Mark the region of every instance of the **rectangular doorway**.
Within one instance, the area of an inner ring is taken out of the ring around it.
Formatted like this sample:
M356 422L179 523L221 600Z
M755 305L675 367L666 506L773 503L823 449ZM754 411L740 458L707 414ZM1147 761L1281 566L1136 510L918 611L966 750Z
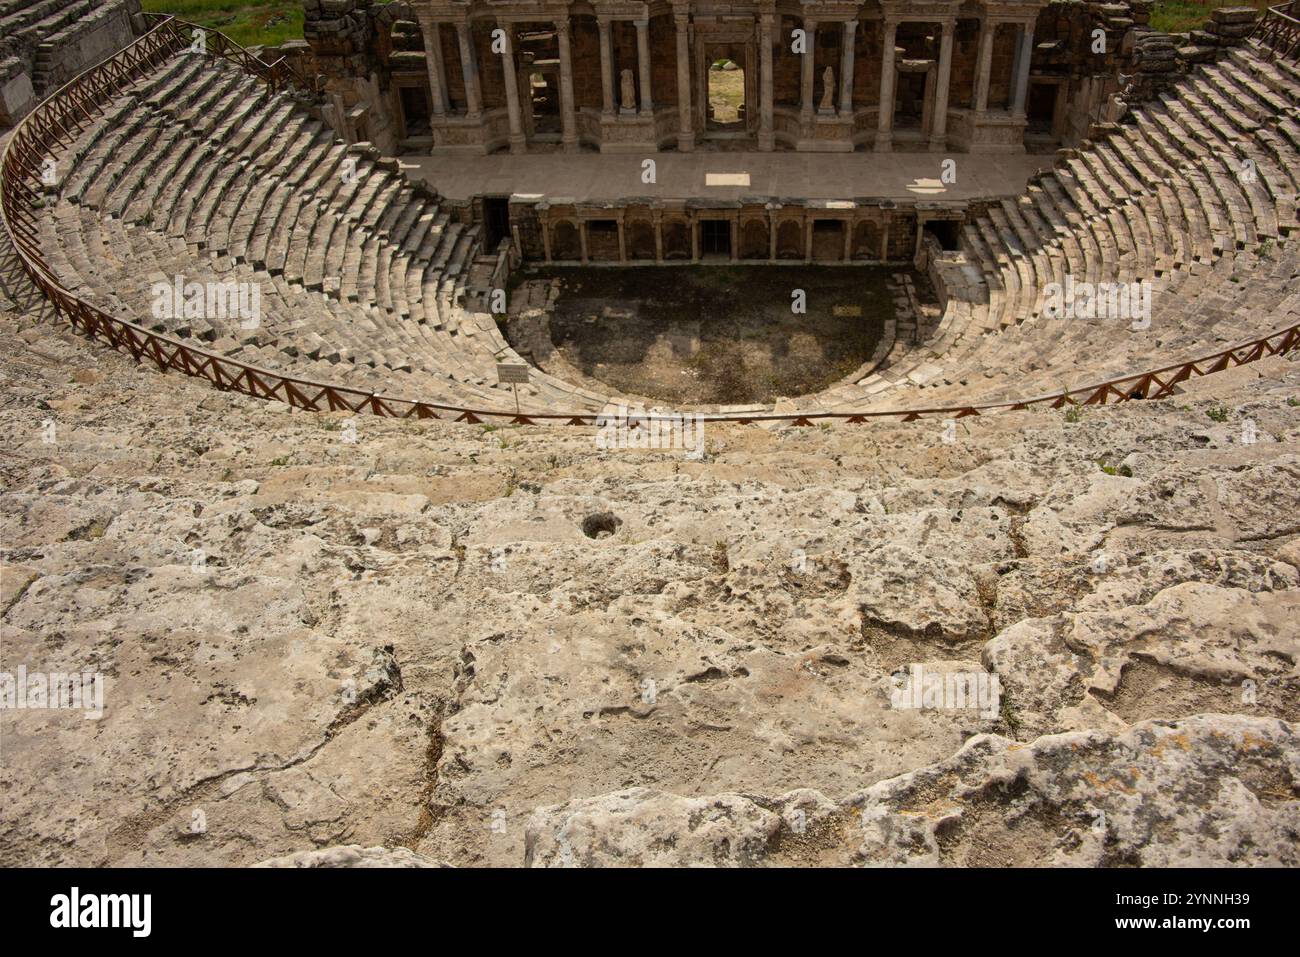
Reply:
M724 256L729 259L731 254L731 223L727 220L700 220L701 236L701 248L702 256Z
M559 137L562 127L558 69L534 69L527 73L528 91L533 122L533 132L539 136Z
M429 99L427 88L423 86L400 86L398 90L402 116L404 139L431 135Z
M709 50L707 67L706 130L711 133L745 135L747 127L746 78L744 69L745 51L743 45L719 45Z
M510 237L509 197L504 196L486 197L483 200L484 252L495 254L502 240Z
M1054 130L1058 88L1057 83L1029 82L1026 109L1028 132L1041 134L1051 134Z

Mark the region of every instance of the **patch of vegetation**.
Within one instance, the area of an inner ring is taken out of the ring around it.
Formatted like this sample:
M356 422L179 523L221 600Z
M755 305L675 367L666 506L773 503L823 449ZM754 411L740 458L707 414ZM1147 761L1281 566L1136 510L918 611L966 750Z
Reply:
M1150 25L1153 29L1168 33L1185 33L1194 29L1201 29L1210 17L1213 10L1225 6L1244 6L1253 5L1262 12L1279 0L1256 0L1253 4L1248 0L1238 0L1238 2L1225 2L1225 0L1158 0L1151 13Z
M1229 410L1224 406L1221 405L1216 408L1207 410L1206 415L1212 420L1218 423L1223 423L1227 421L1229 416Z
M1010 699L1004 686L1000 690L1000 720L1014 738L1018 734L1022 724L1017 709Z
M145 12L169 14L209 29L220 31L242 46L278 46L289 40L302 38L304 21L303 4L298 0L264 0L260 2L240 2L236 0L143 0L142 7Z
M730 564L727 544L722 541L716 541L713 546L712 553L712 560L715 567L720 571L726 574L730 569Z
M1132 469L1128 465L1124 464L1117 466L1107 464L1105 461L1099 461L1098 464L1102 471L1108 475L1126 477L1133 477Z
M1081 421L1082 415L1081 411L1076 407L1071 407L1066 413L1064 418L1067 423L1077 423Z

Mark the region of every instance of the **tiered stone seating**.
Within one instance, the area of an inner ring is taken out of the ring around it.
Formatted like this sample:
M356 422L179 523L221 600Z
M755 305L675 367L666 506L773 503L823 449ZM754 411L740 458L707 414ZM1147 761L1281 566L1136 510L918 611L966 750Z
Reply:
M1030 397L1175 363L1270 331L1300 318L1297 194L1300 188L1300 78L1291 66L1264 61L1249 46L1197 70L1157 100L1143 105L1106 137L1066 156L1056 169L1032 182L1024 196L996 205L964 228L963 256L984 281L953 282L940 334L918 350L896 352L886 366L856 385L800 400L799 407L836 409L922 407ZM1151 327L1135 330L1123 319L1055 319L1046 317L1043 291L1049 283L1064 283L1068 275L1077 283L1150 282L1153 292ZM957 264L944 268L957 277Z
M504 358L519 361L489 317L471 315L461 307L465 274L479 244L477 227L461 222L457 212L408 183L397 168L364 147L348 148L287 94L276 94L228 63L186 53L173 59L114 103L59 159L61 189L41 226L51 262L65 285L115 313L263 368L401 397L487 408L505 408L514 399L496 383L495 365ZM153 317L152 287L180 275L187 281L256 283L261 293L261 322L245 329L236 319L160 320ZM600 409L605 398L539 373L521 395L532 411Z
M289 95L275 93L225 62L182 53L123 95L60 158L61 187L42 224L50 259L65 285L138 321L265 368L406 398L505 409L512 397L496 383L495 364L518 358L489 316L472 314L460 305L479 234L456 210L412 186L394 165L364 147L347 147ZM1289 66L1267 63L1247 48L1199 69L1155 101L1144 104L1105 138L1065 155L1059 166L965 225L962 258L943 265L947 309L922 347L899 337L875 374L795 401L798 410L929 407L1023 398L1166 365L1278 328L1300 314L1296 233L1300 164L1300 81ZM165 321L152 318L151 286L177 274L189 281L258 283L263 295L262 322L254 329L227 320ZM1154 290L1150 328L1133 330L1125 319L1055 319L1046 314L1046 289L1071 280L1077 283L1149 282ZM532 412L598 411L609 398L536 371L523 396Z

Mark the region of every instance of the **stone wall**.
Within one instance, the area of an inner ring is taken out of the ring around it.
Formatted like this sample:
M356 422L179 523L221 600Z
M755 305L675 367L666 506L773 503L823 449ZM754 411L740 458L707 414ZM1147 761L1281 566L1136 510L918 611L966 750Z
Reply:
M1135 78L1125 98L1143 99L1193 63L1209 59L1250 32L1254 14L1250 7L1215 10L1205 29L1171 39L1148 28L1153 0L1053 0L1037 12L1026 106L1032 148L1071 147L1087 137L1093 123L1116 117L1123 78ZM390 78L401 71L406 85L417 82L424 66L423 37L414 27L393 32L393 20L415 18L422 2L386 5L370 0L305 0L312 71L324 75L337 113L336 129L349 140L364 135L385 150L400 151L401 108ZM595 15L570 8L573 124L583 145L606 149L691 148L677 141L678 67L674 16L657 12L649 21L651 95L655 116L620 116L622 72L630 73L638 105L643 103L636 28L623 9L610 24L610 76L616 119L601 116L604 101L599 34ZM1010 153L1023 149L1026 117L1007 115L1017 97L1013 88L1021 18L1035 9L977 4L956 8L946 129L948 149ZM872 148L881 93L883 23L868 9L854 33L853 114L837 124L801 124L802 56L792 51L792 32L805 26L804 18L788 7L779 11L773 31L774 134L781 148ZM490 49L492 32L520 12L511 3L477 9L471 21L483 116L468 122L467 100L455 20L463 12L431 1L428 15L444 20L439 36L450 116L434 122L434 148L492 151L510 144L502 57ZM932 113L942 14L931 21L903 20L895 34L900 61L911 61L894 88L903 105L903 142L912 149L927 132L918 125ZM727 57L745 67L749 134L757 134L759 52L708 7L695 11L690 69L693 87L698 82L697 59ZM829 6L820 15L813 49L813 102L821 103L827 67L839 87L844 29ZM994 23L986 115L973 113L981 32L986 16ZM692 126L698 138L708 89L692 89ZM532 28L546 29L559 7L539 12ZM732 16L757 15L758 7L736 3ZM815 3L804 8L812 18L823 9ZM400 45L402 62L388 55ZM928 145L943 148L942 135ZM525 112L527 90L520 87Z
M107 0L101 3L90 5L67 2L50 9L50 4L40 5L32 4L0 20L0 127L14 125L47 95L128 45L147 28L138 0Z

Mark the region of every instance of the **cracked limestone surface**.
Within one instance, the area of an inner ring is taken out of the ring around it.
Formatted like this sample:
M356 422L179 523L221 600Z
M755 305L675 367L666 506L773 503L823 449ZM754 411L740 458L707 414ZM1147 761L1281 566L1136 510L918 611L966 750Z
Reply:
M8 864L584 865L1296 863L1300 777L1296 739L1300 574L1300 362L1269 358L1170 399L1064 413L1048 410L963 419L950 445L937 421L820 428L709 427L703 462L671 452L597 450L590 430L357 419L295 412L134 365L57 327L3 313L0 325L0 671L101 671L106 681L102 719L52 709L0 711L0 862ZM901 673L917 665L932 674L998 679L998 708L895 708ZM1248 417L1258 441L1241 443Z

